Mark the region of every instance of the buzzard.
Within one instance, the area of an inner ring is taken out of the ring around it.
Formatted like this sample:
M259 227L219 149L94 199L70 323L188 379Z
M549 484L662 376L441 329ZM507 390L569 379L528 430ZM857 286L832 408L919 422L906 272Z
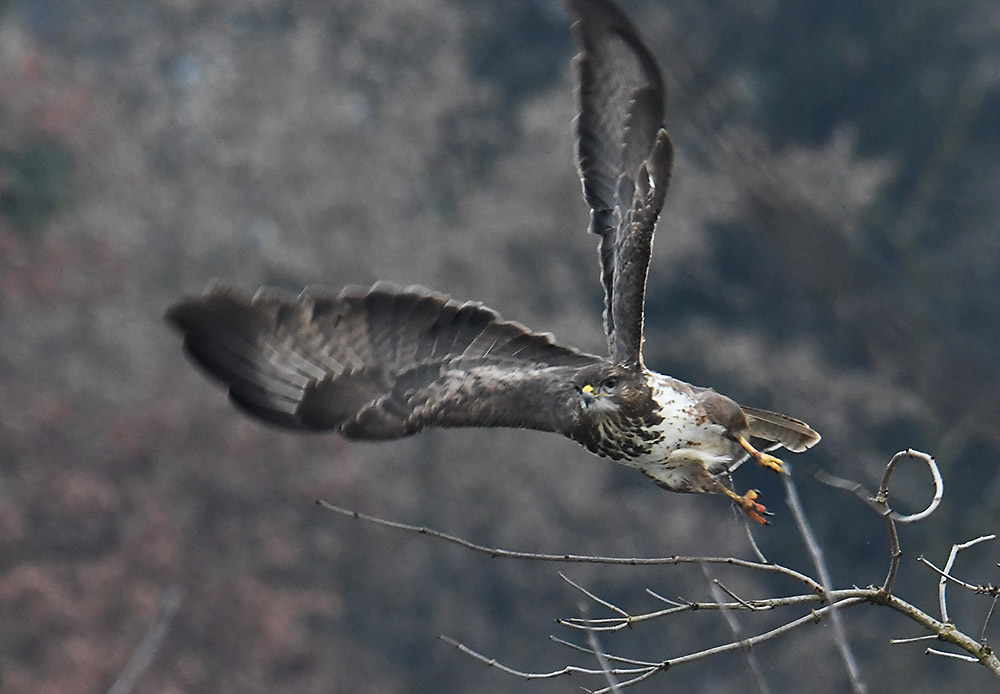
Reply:
M750 517L763 524L766 511L753 489L739 496L722 481L749 456L771 471L783 472L781 460L765 452L780 447L799 453L821 440L804 422L780 414L742 406L725 396L646 369L642 356L644 294L654 229L666 196L674 154L665 126L665 86L658 65L633 24L609 0L567 0L579 53L575 59L579 115L575 121L578 165L584 196L591 211L589 228L598 238L608 357L599 357L556 343L551 336L505 320L482 303L457 301L418 286L402 288L380 281L369 288L349 287L339 292L309 287L297 296L265 287L250 297L215 283L200 297L183 299L168 310L167 318L183 335L187 354L227 388L232 402L246 413L271 424L298 430L333 430L350 439L379 440L408 436L429 427L509 427L562 433L597 454L638 470L671 492L724 493Z

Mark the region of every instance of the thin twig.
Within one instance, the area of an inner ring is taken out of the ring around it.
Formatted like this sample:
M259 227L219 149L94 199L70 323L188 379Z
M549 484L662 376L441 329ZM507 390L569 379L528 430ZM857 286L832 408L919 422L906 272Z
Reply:
M770 563L760 548L754 536L749 522L748 517L744 517L744 527L751 548L755 555L761 563Z
M162 593L157 613L126 665L112 686L108 689L107 694L128 694L134 690L140 678L152 663L168 631L170 624L183 601L184 590L179 585L171 585Z
M710 575L708 565L701 565L706 578L711 580L711 586L713 595L721 613L727 624L733 637L737 640L743 641L744 635L742 627L734 611L728 609L727 604L722 598L723 592L727 593L741 604L749 607L746 602L727 590L723 590L722 585L718 580ZM762 694L769 694L770 689L764 677L754 652L748 647L743 650L744 657L758 691Z
M947 612L946 589L948 578L974 591L978 588L972 585L951 577L951 572L958 554L961 551L986 541L994 540L996 536L992 534L991 535L981 536L967 542L953 545L949 555L949 558L942 572L942 576L939 580L939 602L941 607L942 621L946 622L950 622Z
M557 575L564 581L584 595L595 602L620 615L626 618L629 617L628 613L615 605L601 598L584 588L580 585L567 577L563 572L557 572Z
M691 602L680 604L673 601L667 601L672 607L652 612L624 617L587 619L577 618L560 618L556 621L563 626L583 630L590 628L600 631L619 631L645 622L679 613L722 609L735 610L766 611L781 607L787 607L805 605L812 603L835 602L854 597L869 599L877 595L876 589L867 588L863 589L853 588L831 591L828 597L811 593L784 597L746 600L741 598L736 602ZM650 591L649 593L660 599L664 599Z
M990 608L984 621L984 623L979 642L986 646L987 642L987 630L996 608L997 603L1000 598L1000 595L993 597Z
M506 673L529 680L544 679L549 679L572 674L582 674L596 676L604 676L605 671L601 669L586 668L575 666L566 666L557 670L545 672L530 672L518 670L503 664L494 658L490 658L449 637L442 635L438 638L477 660ZM612 668L611 673L615 675L633 675L645 673L651 670L649 666L633 668ZM653 668L654 672L659 666Z
M977 663L978 659L974 657L965 655L942 651L931 648L927 648L924 654L934 655L956 659L968 662Z
M895 522L909 523L927 518L940 504L944 491L943 481L938 465L932 456L913 449L906 449L895 454L887 465L878 489L874 497L867 498L863 486L857 483L830 475L821 471L812 471L815 478L824 484L851 491L863 499L879 513L885 521L890 543L890 565L882 587L883 592L887 595L891 592L897 574L902 553L900 547ZM888 503L890 479L900 461L907 458L919 460L925 463L931 472L934 483L934 495L928 506L922 511L916 514L902 515L892 510Z
M683 606L690 603L683 603L671 600L657 593L650 588L646 588L645 592L651 596L667 604L677 607Z
M618 676L631 676L632 679L622 681L616 685L623 689L646 679L666 669L712 657L719 654L740 649L749 649L787 633L805 625L819 622L833 610L869 601L866 597L858 596L845 599L836 603L812 611L808 614L759 635L742 639L667 660L657 664L630 668L612 668L609 673ZM501 663L497 659L488 657L449 637L441 636L439 638L464 653L487 665L516 676L531 680L540 679L549 679L574 674L584 674L594 676L605 676L605 670L568 666L555 670L543 672L531 672L519 670ZM609 694L612 690L608 688L594 690L594 694ZM867 592L875 594L870 588ZM862 594L866 591L858 589Z
M618 680L611 672L611 667L610 662L617 659L615 656L604 652L599 639L598 635L594 630L589 629L586 635L590 653L592 654L605 674L605 680L607 683L607 688L614 694L619 694L620 690ZM580 603L581 614L586 615L588 607L587 603Z
M912 449L907 449L896 454L889 462L880 485L877 498L888 499L888 484L895 467L901 459L908 458L924 462L930 470L934 484L934 494L930 503L924 510L914 514L903 515L893 512L893 520L900 523L908 523L920 521L930 516L940 504L944 493L944 485L940 470L934 458L928 454Z
M966 582L948 573L946 569L939 568L925 557L921 555L917 557L917 561L923 564L935 572L940 576L939 583L939 600L943 621L949 621L947 618L947 610L942 588L950 581L973 592L980 592L983 587Z
M819 469L811 470L812 476L825 485L850 491L881 513L888 500L888 482L898 462L904 458L919 459L927 465L931 473L934 485L934 493L931 501L925 509L917 513L905 515L891 510L892 517L896 522L909 523L922 520L932 514L940 504L944 493L944 486L939 467L933 457L925 453L910 448L896 454L887 465L879 490L874 496L869 494L862 484L838 477Z
M627 665L633 665L643 667L659 667L659 663L633 659L593 650L593 646L589 647L584 647L553 635L549 635L549 639L553 642L559 644L574 650L596 656L599 655L607 660Z
M788 576L806 585L811 590L821 595L824 589L814 580L802 573L781 565L757 562L730 557L708 557L678 556L645 558L639 557L618 557L566 554L549 554L508 550L481 545L425 526L418 526L384 519L341 507L322 500L316 500L317 506L354 519L390 528L433 537L496 558L500 558L567 563L587 563L617 565L644 566L693 564L701 563L723 564Z
M739 596L734 592L728 588L717 579L712 578L713 584L715 586L738 602L743 607L752 611L756 611L762 609L751 604Z
M824 586L824 596L828 602L833 603L828 592L832 581L822 550L805 515L792 474L782 476L786 493L787 503L819 576L819 582ZM838 613L834 610L831 615L833 638L846 668L852 691L856 694L865 694L866 686L861 677L860 670L851 649L843 623Z
M922 636L890 639L889 644L896 645L907 644L927 640L937 640L938 636L935 634L920 635Z
M939 640L953 644L975 658L978 662L991 671L994 676L1000 678L1000 661L992 650L960 631L952 625L935 619L925 612L894 595L878 592L872 598L872 603L890 607L923 627L936 636Z

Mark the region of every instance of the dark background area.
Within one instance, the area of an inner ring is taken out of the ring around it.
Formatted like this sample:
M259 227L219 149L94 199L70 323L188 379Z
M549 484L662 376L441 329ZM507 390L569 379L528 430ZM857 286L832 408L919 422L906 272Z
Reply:
M373 446L272 430L242 417L187 363L161 316L169 303L219 278L242 287L365 284L381 278L483 301L505 315L591 352L604 349L596 253L573 164L571 40L562 7L555 1L418 0L9 0L0 4L0 687L6 692L104 692L121 671L172 585L184 589L183 602L137 692L277 692L572 691L580 679L526 684L462 655L436 638L444 633L520 669L597 664L548 640L549 633L583 640L553 624L554 617L579 615L579 595L557 578L557 566L506 561L334 516L313 504L316 498L511 549L638 556L682 554L749 556L743 529L724 499L664 493L633 471L596 459L567 440L532 432L451 431ZM670 87L669 128L679 153L648 282L646 361L652 368L809 421L825 436L820 446L789 461L839 587L882 582L889 558L882 522L855 497L821 486L804 473L814 465L874 487L892 453L910 446L938 456L947 487L943 505L929 521L904 529L899 594L936 615L936 576L914 560L921 552L941 565L951 544L997 530L1000 388L1000 6L988 0L860 2L636 0L625 3L660 59ZM870 691L986 691L995 681L979 666L922 655L926 644L888 645L889 638L919 635L918 627L884 608L859 607L843 615ZM846 679L825 622L754 650L774 691L844 692ZM694 600L712 599L702 569L567 566L568 576L636 612L656 605L643 589ZM731 639L721 615L702 613L645 624L602 643L617 654L660 661ZM745 465L736 486L760 488L776 519L756 536L769 558L813 573L777 481ZM744 657L736 654L676 669L634 690L740 692L750 687ZM711 569L745 599L799 591L786 580ZM982 545L960 557L957 572L971 582L996 582L997 547ZM951 608L958 625L977 637L989 603L956 595ZM929 499L926 474L915 467L892 501L911 512ZM747 634L767 630L781 615L739 615Z

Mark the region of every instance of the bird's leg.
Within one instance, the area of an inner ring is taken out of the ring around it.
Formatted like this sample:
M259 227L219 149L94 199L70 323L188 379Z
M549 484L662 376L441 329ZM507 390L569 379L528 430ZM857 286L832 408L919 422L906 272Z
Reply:
M654 477L650 477L657 483L672 491L681 491L701 493L722 493L729 497L732 502L753 520L763 525L769 524L765 517L774 515L768 511L764 505L756 501L759 495L758 491L751 489L741 496L725 485L717 476L713 475L702 465L692 466L688 481L691 485L682 489L672 486L668 486L659 481Z
M762 525L768 525L769 523L764 516L769 516L774 515L767 511L765 506L756 501L759 495L757 490L752 489L747 491L744 495L740 495L728 488L722 485L725 494L749 517Z
M780 459L765 452L756 450L744 435L739 436L739 443L756 461L761 466L771 470L780 474L787 474L787 472L783 467L783 463Z

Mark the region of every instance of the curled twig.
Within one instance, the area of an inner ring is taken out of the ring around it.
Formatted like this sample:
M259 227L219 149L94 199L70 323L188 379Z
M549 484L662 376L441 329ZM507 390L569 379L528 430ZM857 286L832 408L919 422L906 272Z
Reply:
M943 498L944 486L938 465L933 457L925 453L910 448L895 454L887 465L878 489L874 496L869 496L861 484L831 475L825 472L817 470L813 471L813 476L822 483L853 492L876 510L885 521L890 544L890 564L881 591L887 595L891 592L898 571L901 552L895 522L910 523L925 519L935 511ZM908 458L923 461L930 469L934 484L934 493L931 501L925 509L915 514L901 515L889 506L889 482L899 462Z
M912 514L901 514L893 510L889 509L892 520L902 523L910 523L925 519L937 509L943 497L944 485L938 464L931 455L912 449L908 449L896 453L887 465L878 490L875 495L869 494L862 484L836 476L821 470L813 470L812 474L817 480L826 485L852 492L881 514L888 508L889 486L890 479L900 461L907 458L919 460L927 465L931 473L934 485L934 493L928 506L920 512Z
M920 521L930 516L938 507L943 497L944 491L944 485L940 470L934 458L928 454L912 449L907 449L894 455L888 464L877 494L877 499L887 500L888 496L889 482L897 464L903 459L908 458L924 462L930 470L934 484L934 494L930 503L925 509L917 513L906 515L901 515L894 511L892 513L893 520L899 523L908 523Z

